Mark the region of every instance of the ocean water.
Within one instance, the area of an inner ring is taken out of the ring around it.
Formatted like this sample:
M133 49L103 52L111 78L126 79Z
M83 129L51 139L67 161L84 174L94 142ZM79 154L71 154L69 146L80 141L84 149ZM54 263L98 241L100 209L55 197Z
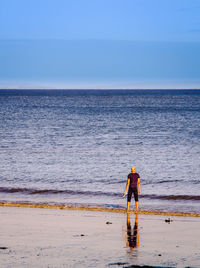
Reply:
M141 194L139 198L139 205L141 210L179 212L189 212L200 213L200 90L0 90L0 201L9 202L22 202L70 204L81 206L126 207L126 199L122 198L128 174L132 165L134 165L141 178Z

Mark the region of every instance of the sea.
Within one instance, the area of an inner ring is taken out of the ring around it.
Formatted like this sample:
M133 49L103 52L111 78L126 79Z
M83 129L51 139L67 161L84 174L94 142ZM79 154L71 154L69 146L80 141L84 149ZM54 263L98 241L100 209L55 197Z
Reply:
M122 197L131 168L134 165L141 178L141 193L139 197L139 210L156 211L200 213L200 90L38 90L6 90L0 89L0 201L16 203L59 204L88 207L119 208L126 208L126 198ZM130 207L134 209L134 199Z

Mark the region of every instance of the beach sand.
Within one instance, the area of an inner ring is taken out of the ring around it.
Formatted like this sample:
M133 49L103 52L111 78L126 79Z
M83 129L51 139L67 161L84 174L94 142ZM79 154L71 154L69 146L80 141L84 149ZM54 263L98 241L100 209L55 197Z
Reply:
M129 267L132 265L141 265L172 267L200 267L200 217L184 217L156 215L147 215L139 214L137 218L135 214L131 213L129 218L125 213L120 213L80 210L73 210L15 207L0 207L1 223L0 234L1 238L0 247L0 267ZM166 222L169 217L172 221Z

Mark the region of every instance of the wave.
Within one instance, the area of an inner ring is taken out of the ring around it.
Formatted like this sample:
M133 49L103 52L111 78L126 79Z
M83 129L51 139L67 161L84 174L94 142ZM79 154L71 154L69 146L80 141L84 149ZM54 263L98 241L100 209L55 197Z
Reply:
M161 181L156 181L156 184L169 183L180 182L180 180L159 180ZM149 183L150 184L153 182Z
M141 197L153 199L168 200L191 200L198 201L200 200L200 196L194 195L157 195L151 194L153 195L140 195Z
M92 179L85 180L85 183L90 184L95 184L97 183L105 185L121 184L125 185L127 181L126 179L122 180L119 180L114 177L110 176L111 179L96 179L90 180ZM155 181L146 179L142 179L142 185L151 185L162 184L166 184L171 183L169 184L176 183L188 183L183 179L171 179L159 180ZM69 179L61 180L58 182L63 183L73 183L71 184L78 183L83 183L83 180L81 179L75 178L77 179ZM6 178L0 176L0 180L3 182L14 182L15 179L15 181L19 182L17 183L26 181L25 179L21 178L14 178L14 180L10 179L10 180ZM43 178L39 178L37 179L36 179L29 181L33 183L36 182L43 182L47 180ZM192 184L200 184L200 180L194 179L189 181ZM51 181L47 181L52 184L56 183L56 181Z
M116 197L120 198L122 197L122 193L107 192L97 191L84 191L70 190L66 189L64 190L56 189L58 190L50 189L43 189L23 188L16 188L4 187L0 187L0 193L11 193L9 194L15 193L19 193L29 195L52 195L57 194L70 195L74 195L95 196L99 196ZM200 201L200 196L198 195L166 195L146 194L142 194L141 193L140 198L150 199L167 200L183 200Z
M117 193L113 193L97 191L82 191L66 190L68 189L64 190L43 189L39 189L23 188L14 188L4 187L0 187L0 192L5 193L20 193L33 195L36 194L41 194L45 195L52 194L63 194L78 195L82 195L91 196L89 195L96 196L94 195L103 196L121 196L121 195Z
M80 206L68 204L69 205L58 204L38 203L17 202L4 202L0 201L0 206L9 207L21 207L32 208L55 209L74 210L81 210L94 211L107 212L122 213L126 213L126 209L125 208L111 207L92 206ZM147 215L156 215L173 216L196 217L200 217L200 214L196 213L178 212L155 211L153 211L141 210L139 211L130 211L130 213L135 213Z

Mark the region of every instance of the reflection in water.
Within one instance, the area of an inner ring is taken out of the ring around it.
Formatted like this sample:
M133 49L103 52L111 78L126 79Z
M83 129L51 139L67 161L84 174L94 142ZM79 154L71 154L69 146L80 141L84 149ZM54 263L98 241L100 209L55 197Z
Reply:
M132 230L130 219L130 215L128 212L127 217L127 229L126 242L126 246L130 248L131 250L135 250L134 249L139 247L140 240L139 240L138 223L138 215L136 212L135 218L135 222L134 227Z

